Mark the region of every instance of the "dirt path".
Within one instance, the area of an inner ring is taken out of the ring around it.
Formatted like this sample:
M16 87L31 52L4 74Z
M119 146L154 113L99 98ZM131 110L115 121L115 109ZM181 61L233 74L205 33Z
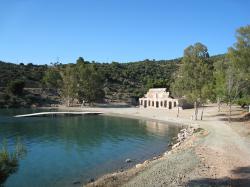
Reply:
M214 107L208 109L204 122L198 122L199 126L207 130L209 134L200 140L194 148L190 147L170 156L165 160L153 165L132 179L126 184L123 186L250 186L250 148L244 138L235 131L227 122L223 121L221 116L216 114L217 113Z
M202 168L202 167L197 170L206 170L206 172L202 172L201 175L196 175L199 177L195 177L187 184L191 185L198 184L214 185L235 186L250 186L250 148L246 138L236 132L234 128L231 126L235 124L229 124L225 119L225 112L220 113L219 116L212 108L207 112L208 118L206 121L200 122L201 126L209 131L209 135L205 138L203 143L196 147L196 153L202 161L206 167ZM238 108L235 108L234 116L239 116L240 112L236 112ZM238 128L242 128L242 122Z

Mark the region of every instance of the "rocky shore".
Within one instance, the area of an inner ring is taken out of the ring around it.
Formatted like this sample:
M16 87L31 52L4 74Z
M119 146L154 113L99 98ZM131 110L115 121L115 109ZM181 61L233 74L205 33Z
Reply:
M184 151L188 151L188 148L192 147L196 138L200 138L206 134L205 130L200 128L189 127L181 130L171 144L171 150L167 151L160 156L155 157L149 160L147 160L142 163L137 164L132 168L128 170L124 171L121 171L110 174L105 175L97 180L95 181L90 181L87 185L86 183L86 187L109 186L113 187L118 186L124 185L125 186L137 186L137 183L133 184L133 182L129 180L135 176L137 176L142 172L146 170L150 167L158 165L160 163L168 161L169 158L171 158L169 161L175 157L178 161L179 157L178 156L176 157L180 152Z

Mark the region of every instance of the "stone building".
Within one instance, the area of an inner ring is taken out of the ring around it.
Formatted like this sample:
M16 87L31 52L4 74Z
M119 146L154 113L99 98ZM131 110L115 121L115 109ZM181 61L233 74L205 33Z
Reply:
M168 91L167 93L165 88L151 88L153 89L149 89L149 91L145 94L143 98L139 98L139 104L141 108L156 108L169 109L173 109L178 107L179 103L178 99L175 99L171 97L170 96Z

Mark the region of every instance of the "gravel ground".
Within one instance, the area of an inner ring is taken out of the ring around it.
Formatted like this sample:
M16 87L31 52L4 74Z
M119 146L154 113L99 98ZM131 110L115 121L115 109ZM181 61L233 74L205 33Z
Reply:
M182 183L187 181L188 179L186 174L192 172L197 166L198 168L199 160L195 154L193 149L189 149L191 150L187 150L173 154L164 159L152 164L152 166L147 168L146 170L142 172L135 178L130 181L126 184L124 185L125 187L138 186L146 186L150 187L159 186L176 186L182 184Z

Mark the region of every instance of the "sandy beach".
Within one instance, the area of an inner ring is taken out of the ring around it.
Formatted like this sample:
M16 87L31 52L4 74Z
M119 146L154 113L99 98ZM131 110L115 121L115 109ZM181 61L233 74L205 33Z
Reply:
M185 125L205 129L201 132L195 133L179 146L157 158L153 158L128 170L106 175L86 185L89 186L177 186L215 186L219 185L228 186L250 186L250 125L249 121L240 120L243 114L241 107L234 106L233 111L233 121L230 125L227 121L227 106L222 107L222 111L218 113L216 105L210 105L205 107L203 120L192 121L193 109L181 110L177 119L177 110L159 110L139 108L73 108L59 107L63 110L86 111L94 111L103 112L103 115L111 115L134 118L153 120L164 122L171 122L177 125Z

